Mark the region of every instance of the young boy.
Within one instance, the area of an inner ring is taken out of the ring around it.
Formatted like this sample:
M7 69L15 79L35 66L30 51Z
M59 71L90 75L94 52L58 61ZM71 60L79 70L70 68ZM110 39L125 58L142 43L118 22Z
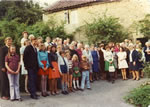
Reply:
M82 61L80 63L80 67L82 74L81 87L81 89L79 90L84 91L85 82L86 82L87 88L87 89L91 90L89 77L90 67L89 61L88 61L87 57L83 55L82 57Z

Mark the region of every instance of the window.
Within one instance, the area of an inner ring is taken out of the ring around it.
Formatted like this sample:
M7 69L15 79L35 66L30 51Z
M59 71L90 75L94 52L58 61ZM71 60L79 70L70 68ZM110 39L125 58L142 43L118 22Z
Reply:
M68 11L64 13L65 18L65 22L66 24L70 24L70 20L69 11Z
M78 15L76 10L72 10L74 11L71 11L70 16L70 23L73 24L77 24L78 22Z

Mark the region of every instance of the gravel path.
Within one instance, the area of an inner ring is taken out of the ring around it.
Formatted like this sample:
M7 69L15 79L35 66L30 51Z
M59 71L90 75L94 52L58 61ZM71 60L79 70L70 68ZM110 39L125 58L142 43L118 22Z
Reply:
M0 107L132 107L134 106L125 103L123 99L123 98L129 91L138 86L147 79L143 79L139 81L134 81L130 79L130 80L125 81L119 80L116 81L115 84L108 83L107 81L97 81L91 84L92 88L92 90L85 90L84 92L78 91L74 93L72 93L67 96L65 96L61 94L57 96L50 96L46 98L40 97L40 99L38 100L34 100L30 99L30 97L24 93L21 93L23 100L23 102L15 102L0 100Z

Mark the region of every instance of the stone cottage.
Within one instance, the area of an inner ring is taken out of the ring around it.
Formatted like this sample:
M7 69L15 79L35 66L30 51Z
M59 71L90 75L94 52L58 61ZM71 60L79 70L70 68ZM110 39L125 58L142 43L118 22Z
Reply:
M104 13L109 16L113 16L120 19L120 23L125 27L127 28L131 26L135 20L136 21L137 21L144 18L146 14L150 13L150 0L60 0L51 6L47 8L44 10L43 19L44 22L48 21L49 19L53 17L58 23L58 24L62 22L63 20L65 23L65 29L67 33L71 33L73 32L78 28L84 25L86 21L87 22L92 22L94 18L98 18L100 16L104 15ZM84 38L83 34L76 34L74 39L78 39L83 40ZM135 38L139 37L136 35L136 36L137 37L133 36Z

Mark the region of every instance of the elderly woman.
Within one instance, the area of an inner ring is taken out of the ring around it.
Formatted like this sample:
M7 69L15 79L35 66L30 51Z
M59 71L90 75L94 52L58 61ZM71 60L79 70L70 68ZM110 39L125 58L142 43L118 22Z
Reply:
M140 79L139 76L139 58L138 53L135 49L133 44L130 44L129 47L130 52L129 53L129 70L132 72L133 80L139 80Z
M149 62L150 60L150 43L148 42L145 43L144 52L146 60L146 62Z

